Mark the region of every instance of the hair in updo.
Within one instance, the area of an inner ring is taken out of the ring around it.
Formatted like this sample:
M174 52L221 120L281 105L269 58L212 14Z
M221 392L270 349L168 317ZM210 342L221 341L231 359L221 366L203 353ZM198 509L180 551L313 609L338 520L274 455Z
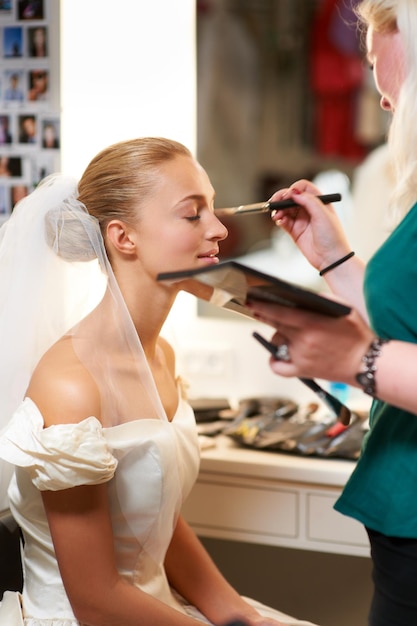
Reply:
M49 246L63 259L69 261L89 261L95 259L100 253L101 247L97 242L97 237L105 237L106 226L111 219L118 219L134 225L139 219L138 209L154 192L159 182L160 166L178 156L192 157L191 153L184 145L172 140L161 138L146 137L121 142L111 145L95 156L87 167L78 185L78 197L72 195L45 215L46 238Z
M192 156L190 151L182 144L169 139L154 137L145 137L120 142L112 145L100 152L88 165L79 183L79 199L87 208L88 212L98 220L103 236L109 220L118 219L131 224L137 223L139 217L138 212L142 202L147 200L154 192L158 184L161 165L179 156Z
M45 216L45 234L48 245L57 255L66 261L73 262L87 262L100 257L100 245L98 241L101 235L98 223L86 210L84 206L73 197L65 200L58 206L48 211Z

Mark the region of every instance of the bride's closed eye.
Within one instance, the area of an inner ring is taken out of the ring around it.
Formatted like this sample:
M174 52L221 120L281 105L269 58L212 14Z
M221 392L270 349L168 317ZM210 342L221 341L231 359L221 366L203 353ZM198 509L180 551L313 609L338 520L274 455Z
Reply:
M192 222L192 221L196 221L200 219L202 219L201 218L200 214L195 214L197 215L189 216L185 217L185 219Z

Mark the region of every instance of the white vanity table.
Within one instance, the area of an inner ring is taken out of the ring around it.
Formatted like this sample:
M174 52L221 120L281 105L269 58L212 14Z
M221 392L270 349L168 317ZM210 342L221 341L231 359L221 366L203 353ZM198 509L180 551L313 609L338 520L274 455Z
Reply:
M203 450L199 478L183 509L184 516L200 537L214 538L346 555L369 557L369 547L366 533L361 524L334 511L333 505L355 466L354 461L312 458L246 449L236 446L230 438L218 435L215 447Z

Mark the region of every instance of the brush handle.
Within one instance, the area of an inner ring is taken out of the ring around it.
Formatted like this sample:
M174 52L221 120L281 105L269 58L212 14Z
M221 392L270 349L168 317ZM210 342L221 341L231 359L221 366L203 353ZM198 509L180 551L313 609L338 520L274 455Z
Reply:
M287 199L279 201L264 202L225 208L219 208L213 209L216 215L226 216L243 215L248 214L269 212L272 211L293 208L299 206L294 199ZM320 195L316 197L325 204L341 201L342 197L340 193L333 193L331 194Z
M351 413L349 409L335 397L322 388L314 379L299 377L299 380L311 390L316 393L319 398L335 413L339 421L344 425L348 425L350 421ZM267 340L261 335L255 331L251 334L274 358L279 360L278 353L277 355L278 346Z
M351 411L341 402L334 396L325 390L313 379L300 377L299 380L316 393L327 406L331 408L334 413L336 414L339 421L346 426L349 425L351 415Z
M268 210L280 210L300 206L292 199L283 200L274 202L274 201L268 203ZM340 193L331 193L333 194L328 194L316 196L319 200L325 204L329 204L335 202L341 201L342 198Z

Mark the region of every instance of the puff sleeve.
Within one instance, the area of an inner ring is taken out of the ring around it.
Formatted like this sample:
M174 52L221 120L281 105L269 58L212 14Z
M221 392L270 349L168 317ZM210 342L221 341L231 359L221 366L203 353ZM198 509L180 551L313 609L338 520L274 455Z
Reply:
M107 482L113 477L117 466L117 461L113 455L104 436L101 424L95 417L89 417L79 423L54 425L44 428L42 415L32 400L26 398L17 410L9 424L0 435L0 458L18 467L26 468L34 485L40 490L49 490L56 491L82 485L92 485Z

